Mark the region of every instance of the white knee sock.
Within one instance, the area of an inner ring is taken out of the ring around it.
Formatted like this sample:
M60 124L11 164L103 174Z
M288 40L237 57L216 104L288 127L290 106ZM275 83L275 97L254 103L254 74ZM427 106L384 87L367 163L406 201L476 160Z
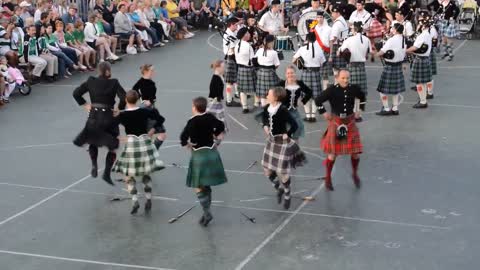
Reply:
M232 90L233 86L231 84L227 84L226 87L226 100L229 104L233 99L233 95Z
M432 95L433 93L434 82L432 79L432 81L427 83L426 86L427 90L427 93Z
M418 84L417 87L417 92L419 96L421 105L422 104L426 104L427 102L426 95L427 97L426 85L424 84Z
M390 109L388 100L388 96L381 93L380 92L380 96L383 107L385 111L389 111Z
M399 99L399 94L395 95L392 96L392 101L393 105L392 110L397 111L398 111Z
M312 103L312 99L310 99L304 106L304 107L306 118L312 118L313 116L311 108L312 108L311 103Z
M248 109L247 96L245 93L241 92L240 95L240 99L243 109Z

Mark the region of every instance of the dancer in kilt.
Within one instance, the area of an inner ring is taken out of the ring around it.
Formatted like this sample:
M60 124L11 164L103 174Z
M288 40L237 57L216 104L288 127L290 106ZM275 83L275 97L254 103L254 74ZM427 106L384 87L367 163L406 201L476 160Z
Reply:
M152 190L150 173L164 168L164 164L159 158L159 154L157 149L151 138L155 132L155 126L162 126L165 119L157 111L146 108L140 108L136 105L139 98L138 92L131 90L126 93L127 108L116 117L116 122L124 126L127 137L125 146L114 166L113 171L120 173L124 175L128 191L132 197L132 207L131 214L136 214L140 206L137 194L136 181L135 177L141 177L144 185L144 190L146 199L145 207L145 211L150 212L152 205ZM150 121L154 121L154 127L150 128Z
M207 101L204 97L198 97L193 100L193 104L192 108L193 116L187 123L180 136L181 146L187 146L191 151L192 155L190 160L187 178L186 185L194 189L204 213L199 222L201 225L206 227L213 218L210 212L210 207L212 200L212 191L211 186L221 185L227 182L227 178L224 169L222 161L216 147L214 139L220 140L223 138L224 124L210 113L206 113Z
M312 90L305 84L301 80L297 80L296 71L294 66L291 65L286 68L285 81L280 81L279 86L284 87L286 92L286 97L282 101L283 106L285 106L290 114L297 124L298 127L296 131L292 134L291 138L297 141L297 144L300 137L304 137L305 133L304 125L299 112L298 111L298 101L301 97L302 104L307 104L307 102L311 100L312 96Z
M317 11L317 24L313 30L315 34L317 42L321 48L324 54L325 59L330 59L330 44L329 40L331 32L331 28L325 20L324 15L324 11ZM329 81L329 77L333 75L332 63L327 61L320 67L320 72L322 79L322 89L324 90L328 87Z
M455 1L445 0L440 4L441 8L442 18L440 31L442 36L443 36L442 41L443 46L444 44L444 54L441 59L447 58L448 61L452 61L454 56L453 51L453 43L452 39L457 37L458 31L456 21L460 11L458 7L455 3Z
M280 61L277 52L272 48L274 47L275 37L272 35L268 35L264 38L263 47L259 48L255 55L258 60L258 65L256 81L256 102L255 101L257 108L260 104L256 103L261 102L261 106L263 107L267 104L266 97L268 93L268 90L275 86L279 83L279 79L277 75L276 70L280 65Z
M154 113L159 115L158 109L155 107L156 97L156 93L157 89L155 83L152 79L154 75L154 66L150 64L145 64L140 67L142 77L136 82L132 89L136 91L141 99L141 107L143 107L154 112ZM166 131L163 125L155 126L154 127L155 121L151 120L149 126L151 128L155 128L155 133L158 134L154 140L154 144L157 149L162 145L166 138Z
M331 9L331 16L334 22L331 29L330 40L330 44L331 52L328 61L332 64L333 70L335 77L339 70L347 67L347 63L345 59L337 54L338 49L339 49L343 42L347 37L349 29L348 30L348 25L344 18L341 14L341 8L338 6L336 6Z
M286 107L282 105L281 100L285 98L286 94L285 90L281 87L276 87L268 91L267 99L269 104L264 107L262 119L264 130L268 137L266 145L264 149L262 163L265 174L272 183L277 192L278 203L282 203L282 195L284 200L284 208L289 210L291 198L291 182L290 175L291 169L302 165L305 160L305 156L296 143L291 137L297 129L297 124L288 111ZM290 127L288 130L287 125Z
M337 155L351 155L352 175L353 181L356 187L360 188L360 179L358 175L358 167L360 159L359 154L363 153L363 146L360 139L360 134L355 122L354 104L356 98L360 99L360 109L364 111L365 107L366 96L357 85L349 85L349 71L345 70L341 70L337 75L337 84L328 88L316 99L316 103L319 104L319 113L323 115L328 122L328 126L321 140L321 148L327 155L325 162L326 167L325 186L330 191L334 190L332 182L331 174ZM330 103L332 114L327 113L323 103L327 101Z
M236 33L238 25L239 20L234 17L227 19L227 28L223 36L223 54L224 52L226 62L225 66L226 72L225 71L226 94L226 106L231 107L240 107L240 103L236 102L233 98L236 85L237 81L237 65L236 63L234 49L237 43Z
M404 75L402 69L402 65L406 52L406 46L404 38L402 34L404 29L402 24L396 23L398 24L393 25L393 37L389 38L383 46L377 55L384 58L385 62L377 90L380 94L380 98L383 106L381 110L375 114L382 116L395 115L399 115L399 94L405 91L405 86ZM390 109L388 97L392 96L392 107Z
M248 42L250 38L250 34L248 33L248 29L245 27L238 30L237 37L240 41L235 48L236 59L238 68L237 81L238 87L240 94L240 98L241 104L243 108L243 113L248 113L249 111L247 101L247 95L255 95L256 77L255 70L252 63L252 59L255 55L254 51L252 47Z
M432 40L431 36L428 31L430 27L429 21L423 20L419 20L419 24L422 31L420 35L416 38L414 43L411 47L406 50L407 54L414 54L415 58L412 65L411 76L411 81L416 84L416 89L420 99L418 103L413 106L413 108L422 109L428 107L427 100L427 89L426 84L432 81L432 75L430 57L430 52L432 48Z
M315 34L313 32L309 32L306 38L307 44L299 48L293 57L293 61L294 63L301 57L304 63L304 68L302 72L301 79L306 86L311 89L313 97L319 96L322 90L322 78L320 72L321 67L326 61L324 56L323 51L316 40ZM304 106L306 116L303 121L310 122L316 122L316 106L314 100L310 98Z
M212 114L219 120L223 122L225 126L225 130L227 130L227 127L225 119L225 110L223 106L223 101L224 97L223 93L225 84L224 83L224 78L223 78L225 67L223 60L217 60L211 64L211 68L215 71L211 79L209 89L209 103L207 108L207 112Z
M369 54L371 45L369 40L366 36L362 34L363 29L362 22L358 21L353 23L353 35L345 40L342 45L339 49L338 54L346 50L350 52L351 56L349 61L348 68L350 72L350 84L358 86L363 93L367 96L368 92L367 87L367 79L365 67L365 63ZM357 123L363 120L361 116L359 102L357 98L355 102L354 112L359 112L355 115Z
M114 120L114 113L115 97L118 96L119 100L118 109L122 111L125 107L125 91L120 84L117 79L111 79L111 68L109 62L103 62L98 65L99 76L97 78L93 77L89 77L86 82L82 83L79 87L74 90L73 96L77 103L85 108L89 113L89 117L84 128L73 141L75 145L81 147L86 144L90 144L88 150L92 165L91 173L92 177L97 177L98 171L97 159L98 155L98 147L107 147L109 151L106 156L105 168L102 179L111 185L113 185L110 175L111 170L116 158L115 150L119 147L119 142L117 138L119 134L119 129ZM89 92L91 103L88 103L82 96Z

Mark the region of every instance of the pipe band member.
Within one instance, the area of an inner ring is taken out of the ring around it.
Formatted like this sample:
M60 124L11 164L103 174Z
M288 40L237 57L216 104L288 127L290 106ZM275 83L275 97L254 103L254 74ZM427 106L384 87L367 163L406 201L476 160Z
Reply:
M258 64L256 84L256 89L257 99L260 99L260 101L257 100L256 103L257 108L260 104L257 103L260 102L262 107L263 107L267 104L266 97L269 90L275 86L277 86L280 80L275 70L280 66L280 61L277 52L273 49L275 40L275 37L272 35L267 35L264 40L262 48L259 48L255 55L257 59Z
M98 155L98 147L107 147L109 151L106 156L105 167L102 179L111 185L114 185L110 175L116 156L115 150L119 147L119 141L117 138L119 134L119 129L114 120L114 113L115 97L118 96L119 100L118 109L123 110L126 104L125 97L127 95L117 79L111 79L111 65L107 62L101 62L98 67L99 77L90 77L77 88L73 91L73 96L77 103L85 108L89 115L88 119L84 128L73 141L75 145L81 147L86 144L90 144L88 150L92 164L91 177L97 177L98 171L97 159ZM82 95L89 93L91 103L87 103Z
M237 81L238 85L238 89L240 93L240 99L244 114L249 112L247 101L247 96L255 94L256 81L256 77L255 70L253 65L252 60L255 54L254 50L248 41L250 38L250 34L248 33L248 29L245 27L240 29L237 33L237 39L241 41L238 44L235 48L236 59L238 68Z
M339 69L343 69L347 67L347 63L345 59L337 55L337 52L343 42L347 37L349 30L348 25L345 19L341 14L340 6L334 6L331 11L331 15L334 22L331 29L330 39L330 44L331 52L330 56L328 60L332 65L334 72L335 76Z
M234 17L227 19L226 26L228 27L223 35L223 54L224 52L226 62L225 65L226 73L225 71L226 94L226 107L240 107L240 103L236 102L233 98L237 82L237 66L234 49L238 42L236 35L237 35L237 32L239 20Z

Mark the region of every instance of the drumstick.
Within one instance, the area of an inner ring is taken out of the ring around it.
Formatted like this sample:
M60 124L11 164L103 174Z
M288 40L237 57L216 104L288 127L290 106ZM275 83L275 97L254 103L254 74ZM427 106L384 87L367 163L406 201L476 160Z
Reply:
M173 223L180 219L181 218L189 212L195 207L196 207L196 202L195 204L186 210L181 213L177 216L168 220L168 223L172 224Z

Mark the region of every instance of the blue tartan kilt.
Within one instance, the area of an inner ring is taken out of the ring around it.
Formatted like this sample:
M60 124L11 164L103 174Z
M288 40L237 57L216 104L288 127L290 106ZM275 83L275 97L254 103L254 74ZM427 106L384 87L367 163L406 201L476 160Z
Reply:
M331 54L324 52L325 56L325 59L327 59L327 61L323 63L323 64L320 69L320 73L322 78L322 80L328 80L329 78L329 77L333 76L333 72L332 63L328 62L329 56Z
M294 134L291 135L292 139L296 140L300 138L305 136L305 131L304 124L299 112L298 113L298 109L291 109L290 108L289 113L295 121L296 122L298 127Z
M431 68L430 57L429 56L425 57L421 57L415 56L415 58L412 64L411 73L411 80L413 83L420 84L428 83L428 82L432 81L432 73Z
M437 70L437 62L436 55L433 48L432 49L430 54L431 68L432 72L432 76L435 75L437 75L438 71Z
M343 69L347 68L347 62L343 57L339 56L337 56L337 52L341 45L335 44L334 44L331 49L332 61L332 65L333 69Z
M455 22L446 20L442 20L441 25L440 31L442 35L448 38L454 38L458 36L458 32L457 25Z
M359 62L354 62L349 64L348 68L350 73L350 84L359 86L362 92L366 94L368 93L367 88L367 79L365 67L365 63Z
M315 98L319 96L322 91L322 80L321 76L320 71L315 71L305 69L307 70L303 70L301 75L301 79L305 84L308 87L312 90L313 98Z
M252 67L238 66L237 83L237 88L239 92L242 92L248 94L255 94L256 82L256 76L255 69Z
M405 92L405 81L401 62L393 64L385 64L377 89L377 91L384 94L395 95L400 93Z
M265 98L267 95L269 90L274 87L277 86L280 80L277 74L275 69L267 68L259 68L257 71L256 76L257 74L256 81L256 93L258 97Z
M231 84L238 82L237 81L237 65L234 59L228 58L227 59L225 65L225 82Z

